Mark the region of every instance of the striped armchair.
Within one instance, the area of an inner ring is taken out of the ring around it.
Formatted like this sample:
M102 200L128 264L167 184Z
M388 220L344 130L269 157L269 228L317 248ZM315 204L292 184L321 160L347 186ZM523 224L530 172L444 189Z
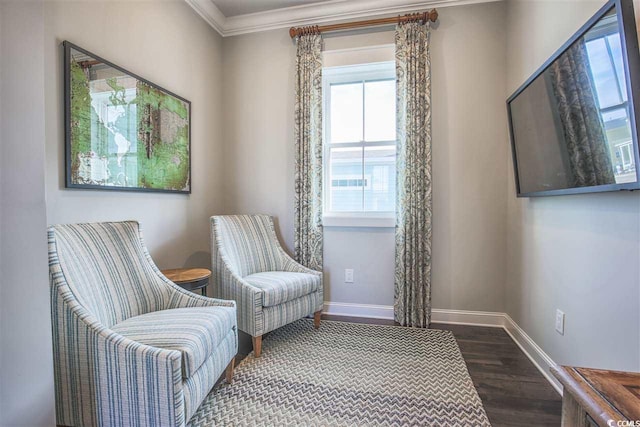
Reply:
M254 356L259 358L261 351L262 335L268 332L306 316L314 314L314 324L317 329L320 325L320 316L323 304L323 292L322 273L307 268L294 261L280 246L275 231L272 218L267 215L236 215L232 216L211 216L211 240L215 295L220 298L236 300L238 307L238 328L253 337Z
M57 424L69 426L184 426L194 413L226 368L227 380L231 381L234 359L237 349L236 311L234 302L208 298L185 291L164 277L153 262L144 245L137 221L51 226L48 231L51 290Z

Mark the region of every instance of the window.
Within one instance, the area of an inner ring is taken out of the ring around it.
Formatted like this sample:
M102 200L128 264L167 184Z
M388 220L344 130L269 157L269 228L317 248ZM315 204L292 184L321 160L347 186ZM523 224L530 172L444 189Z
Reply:
M635 166L632 153L632 139L629 121L629 108L620 37L614 15L589 32L594 35L586 40L586 49L590 68L593 79L601 116L604 126L614 170L616 183L635 182Z
M396 145L396 103L395 62L385 62L373 64L324 68L323 73L324 119L324 217L393 218L395 213Z

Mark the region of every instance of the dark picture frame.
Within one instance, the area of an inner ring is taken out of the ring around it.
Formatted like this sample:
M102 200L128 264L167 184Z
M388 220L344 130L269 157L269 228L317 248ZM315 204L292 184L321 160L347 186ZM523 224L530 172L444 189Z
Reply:
M150 192L191 193L191 103L186 99L159 86L68 41L62 43L64 54L65 165L65 187L72 189L81 189Z
M626 190L631 191L640 189L640 147L638 139L637 123L640 123L640 105L636 105L640 100L640 53L638 47L637 31L633 4L632 0L610 0L604 5L578 30L535 72L507 99L508 122L517 197L526 197L549 196L618 191ZM634 151L634 159L636 167L635 174L636 181L629 183L619 183L545 190L537 191L523 191L521 187L517 151L517 144L514 137L514 128L511 103L539 77L562 55L577 41L583 37L591 28L614 8L617 19L621 43L622 55L628 98L629 123Z

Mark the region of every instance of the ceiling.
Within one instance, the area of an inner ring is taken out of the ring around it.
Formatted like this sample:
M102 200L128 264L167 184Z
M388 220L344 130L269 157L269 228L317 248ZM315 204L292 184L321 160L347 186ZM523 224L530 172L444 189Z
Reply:
M184 0L208 23L224 37L256 32L288 28L294 26L319 25L325 23L360 19L378 16L390 16L443 7L468 4L493 2L502 0Z
M226 17L234 16L285 8L288 7L299 6L314 3L323 3L331 0L212 0L213 2Z

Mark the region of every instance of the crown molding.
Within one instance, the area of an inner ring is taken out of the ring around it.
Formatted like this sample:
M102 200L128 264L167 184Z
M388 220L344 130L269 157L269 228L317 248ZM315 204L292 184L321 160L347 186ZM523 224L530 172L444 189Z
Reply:
M493 2L502 0L363 0L356 1L337 0L276 9L268 11L227 17L219 10L212 0L184 0L207 22L224 37L290 27L331 22L383 15L400 14L426 8L456 6L461 5Z
M226 17L213 2L212 0L185 0L187 4L193 8L203 19L221 35L225 37L225 32L224 28Z

